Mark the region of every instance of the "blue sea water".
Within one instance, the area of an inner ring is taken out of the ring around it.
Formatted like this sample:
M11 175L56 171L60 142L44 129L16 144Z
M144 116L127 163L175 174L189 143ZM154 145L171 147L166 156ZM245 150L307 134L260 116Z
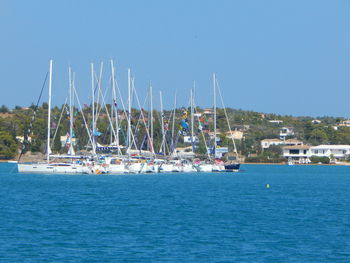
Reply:
M242 172L230 174L168 174L124 175L48 175L11 173L14 164L0 164L0 262L350 262L350 167L328 166L243 165Z

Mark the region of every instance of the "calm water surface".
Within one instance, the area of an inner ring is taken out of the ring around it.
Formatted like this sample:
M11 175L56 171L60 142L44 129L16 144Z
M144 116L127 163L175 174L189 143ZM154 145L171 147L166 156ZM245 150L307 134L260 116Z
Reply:
M35 175L11 173L14 164L0 164L0 262L350 262L350 167L322 166L285 166L243 165L244 171L237 174L185 174L133 175Z

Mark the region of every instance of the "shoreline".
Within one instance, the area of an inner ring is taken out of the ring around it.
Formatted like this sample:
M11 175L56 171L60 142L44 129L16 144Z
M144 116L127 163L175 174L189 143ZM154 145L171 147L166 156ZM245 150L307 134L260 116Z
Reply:
M340 163L322 164L315 163L305 164L296 164L290 166L350 166L350 162L340 162ZM247 163L243 162L242 165L250 165L248 164L257 165L289 165L286 163Z
M44 154L40 153L30 153L30 152L23 155L20 162L41 162L46 161L45 156ZM315 165L334 166L350 166L350 162L338 162L334 163L325 164L321 163L316 163L300 164L296 163L290 166L296 165L297 166ZM287 160L286 162L273 163L259 162L239 162L243 165L288 165L288 164ZM19 155L18 155L11 159L0 159L0 163L15 163L18 161Z

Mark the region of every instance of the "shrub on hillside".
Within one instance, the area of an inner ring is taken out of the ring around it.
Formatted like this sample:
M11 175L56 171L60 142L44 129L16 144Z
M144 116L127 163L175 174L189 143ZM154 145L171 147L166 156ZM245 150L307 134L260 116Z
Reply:
M330 163L330 159L328 157L324 157L312 156L310 159L312 163L317 163L328 164Z
M0 134L0 159L9 159L14 158L17 152L17 143L10 134L10 133L3 131L1 131Z
M285 158L270 158L267 156L261 155L257 155L259 156L247 157L245 160L246 163L280 163L285 162Z

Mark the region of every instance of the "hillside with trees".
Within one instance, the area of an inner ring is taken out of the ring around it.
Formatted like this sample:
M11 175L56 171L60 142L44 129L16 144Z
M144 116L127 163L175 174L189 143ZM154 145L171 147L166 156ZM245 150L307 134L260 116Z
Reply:
M295 133L293 137L300 140L309 145L328 144L350 144L350 128L345 126L338 126L345 118L327 117L317 117L317 122L311 117L299 117L270 114L226 108L231 129L242 131L244 135L241 140L236 140L236 144L239 154L244 157L252 156L260 156L267 160L272 159L280 162L280 149L276 147L263 152L260 143L261 139L278 138L281 127L292 127ZM4 105L0 107L0 159L7 159L16 158L22 146L18 137L25 137L32 121L35 105L25 108L18 106L11 110ZM44 152L46 147L47 120L48 104L44 103L37 109L29 136L30 140L25 151L38 152ZM67 151L60 140L60 136L66 135L69 130L69 112L66 106L54 107L51 111L52 120L51 124L52 130L51 138L54 152L63 153ZM86 104L84 110L74 109L74 129L77 151L86 150L89 143L89 138L84 119L87 121L87 125L91 125L91 107ZM98 144L105 145L110 144L111 131L106 110L102 107L97 123L97 128L101 135L97 138ZM229 147L229 151L233 150L232 141L225 136L228 126L223 109L217 109L217 127L219 131L220 145ZM133 130L138 127L135 138L140 144L147 129L140 123L140 110L132 109L132 122ZM153 113L154 119L154 146L156 150L160 147L162 138L160 114L156 109ZM198 118L195 118L195 130L199 138L197 154L206 154L205 142L198 129L199 125ZM124 118L120 123L120 144L125 145L127 130L127 123ZM176 110L176 119L174 129L176 135L181 128L180 124L182 112L190 109L180 108ZM209 130L213 132L213 118L211 114L206 115ZM178 147L188 146L180 135ZM172 111L164 111L164 118L168 120ZM203 113L204 109L196 108L196 112ZM170 120L168 129L172 130L172 124ZM148 117L148 112L144 110L144 115ZM111 109L112 105L107 105L107 109ZM278 119L278 123L270 122ZM123 116L121 110L119 116Z

